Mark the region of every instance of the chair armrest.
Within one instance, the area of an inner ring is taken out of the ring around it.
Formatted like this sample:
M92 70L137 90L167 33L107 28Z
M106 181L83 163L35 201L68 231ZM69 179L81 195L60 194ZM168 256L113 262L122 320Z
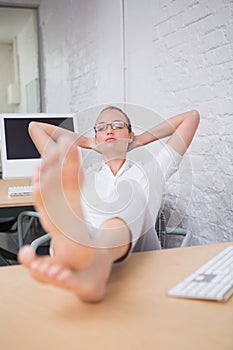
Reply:
M37 251L35 250L39 249L37 248L47 242L49 242L51 238L49 234L46 234L34 240L31 244L31 246L35 252Z

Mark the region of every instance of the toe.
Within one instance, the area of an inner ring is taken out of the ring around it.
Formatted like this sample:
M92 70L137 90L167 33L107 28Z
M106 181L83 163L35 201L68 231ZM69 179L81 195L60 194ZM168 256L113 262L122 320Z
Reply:
M26 266L28 266L34 261L35 257L35 253L32 248L28 245L24 245L20 250L18 254L18 258L19 262L25 265Z

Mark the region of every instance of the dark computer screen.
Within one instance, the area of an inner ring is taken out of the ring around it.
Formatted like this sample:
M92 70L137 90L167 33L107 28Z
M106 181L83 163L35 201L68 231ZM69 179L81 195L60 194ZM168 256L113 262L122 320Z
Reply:
M62 127L69 130L74 131L73 118L58 117L48 118L50 117L42 118L44 117L40 118L5 118L4 121L5 136L6 148L6 155L8 160L23 159L29 159L40 158L40 155L33 143L28 132L28 126L31 121L34 121L47 123Z

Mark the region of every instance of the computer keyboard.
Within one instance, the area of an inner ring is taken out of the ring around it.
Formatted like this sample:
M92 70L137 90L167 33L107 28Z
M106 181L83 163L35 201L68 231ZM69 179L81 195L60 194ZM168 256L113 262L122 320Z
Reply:
M20 186L8 187L8 195L11 196L17 196L30 195L32 193L33 187L29 185L27 186Z
M206 263L199 268L193 273L168 291L167 295L174 297L197 299L213 300L220 301L227 301L233 293L233 246L231 246L226 248L212 258Z

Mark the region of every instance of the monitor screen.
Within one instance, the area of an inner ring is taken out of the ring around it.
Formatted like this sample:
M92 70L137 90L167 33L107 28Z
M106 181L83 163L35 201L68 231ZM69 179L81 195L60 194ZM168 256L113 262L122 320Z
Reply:
M53 115L49 114L21 115L14 114L10 115L1 115L1 127L2 135L1 139L2 145L1 149L2 163L2 178L14 178L31 177L33 174L36 166L40 161L40 155L30 137L28 131L28 127L31 121L35 121L52 124L69 130L74 131L74 120L73 115Z

